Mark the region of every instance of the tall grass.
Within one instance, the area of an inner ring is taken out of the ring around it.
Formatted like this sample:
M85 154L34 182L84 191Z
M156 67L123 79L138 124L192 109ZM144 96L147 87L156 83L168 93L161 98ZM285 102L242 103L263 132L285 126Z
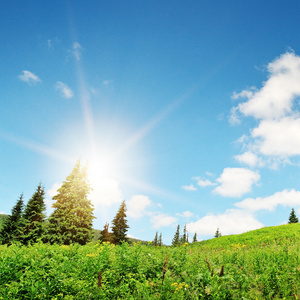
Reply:
M266 228L236 236L226 236L194 244L185 244L179 247L156 247L135 243L132 247L125 243L120 246L108 244L91 243L84 246L75 245L67 246L36 244L25 247L20 245L0 246L0 299L223 299L298 299L300 295L300 224L295 224Z

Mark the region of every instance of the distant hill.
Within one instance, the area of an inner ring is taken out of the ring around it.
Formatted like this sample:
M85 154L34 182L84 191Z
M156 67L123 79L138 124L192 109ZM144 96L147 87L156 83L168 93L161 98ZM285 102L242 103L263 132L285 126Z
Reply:
M200 245L209 247L214 248L228 248L228 246L232 247L236 246L237 248L246 245L249 247L253 247L261 245L268 245L272 243L281 244L287 240L292 241L299 242L300 238L300 226L299 222L294 224L290 224L277 226L267 227L247 232L242 234L234 235L223 236L199 242Z
M9 216L10 215L0 214L0 230L2 227L2 225Z

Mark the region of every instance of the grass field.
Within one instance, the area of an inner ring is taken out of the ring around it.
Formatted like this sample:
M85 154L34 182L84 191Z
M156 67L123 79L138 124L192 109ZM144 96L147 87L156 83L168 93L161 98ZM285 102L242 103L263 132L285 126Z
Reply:
M90 243L84 246L75 245L67 246L36 244L26 247L18 245L6 246L0 246L0 299L296 299L300 298L300 224L293 224L264 228L239 235L226 236L192 244L187 244L177 247L155 247L138 243L130 246L126 243L120 246L109 244Z

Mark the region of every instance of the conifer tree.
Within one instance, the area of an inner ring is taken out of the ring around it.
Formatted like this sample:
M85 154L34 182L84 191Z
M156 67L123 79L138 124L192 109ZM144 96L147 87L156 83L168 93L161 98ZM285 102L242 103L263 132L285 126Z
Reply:
M104 228L101 232L100 231L101 235L99 239L101 242L112 242L112 235L109 231L108 228L109 230L109 225L107 222L104 226Z
M197 234L196 231L193 237L193 243L197 242Z
M178 246L180 242L180 224L179 226L178 224L177 229L173 238L172 243L173 246Z
M294 208L293 207L289 217L289 221L288 224L296 223L300 222L299 221L296 215Z
M43 238L45 221L46 216L45 216L44 212L46 208L44 201L45 197L44 186L43 188L40 183L32 197L28 202L25 208L23 216L23 225L22 242L23 244L34 243L38 241L38 239Z
M23 199L23 194L21 194L16 204L12 209L11 213L5 221L2 228L1 227L0 236L0 242L3 244L10 244L14 241L19 241L22 231L22 217L24 204Z
M182 237L180 239L180 243L183 244L188 242L188 235L186 227L186 223L184 226L183 233Z
M221 237L221 231L220 233L219 228L217 228L217 229L214 236L216 238Z
M124 241L126 242L127 240L126 233L129 227L127 223L126 216L127 218L126 211L127 210L126 207L125 200L123 200L117 213L112 222L113 226L112 225L113 240L115 244L120 244Z
M54 209L53 213L50 215L48 225L47 239L51 244L55 243L68 245L73 243L77 243L84 245L92 239L93 233L92 222L94 218L93 213L94 208L91 202L88 198L91 188L87 178L87 166L81 168L80 160L78 160L70 175L66 179L58 190L58 193L52 199L56 201L52 206Z
M154 240L152 241L152 245L155 246L159 245L158 244L158 232L156 232Z
M158 241L158 245L161 246L162 246L162 233L160 233Z

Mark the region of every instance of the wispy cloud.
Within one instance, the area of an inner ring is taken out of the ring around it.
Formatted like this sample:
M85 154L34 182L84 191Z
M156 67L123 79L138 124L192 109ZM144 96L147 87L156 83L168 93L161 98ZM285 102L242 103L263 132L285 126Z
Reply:
M193 184L190 185L185 185L181 187L183 189L189 191L196 191L197 190L196 186L195 188Z
M189 211L185 211L182 213L178 213L175 215L183 218L190 218L194 216L195 215L191 212Z
M20 80L25 82L29 84L29 85L33 85L39 82L41 82L41 80L38 76L31 72L26 70L23 70L21 76L20 74L18 78L20 79Z
M245 168L225 168L220 176L216 181L221 184L213 190L214 192L224 197L240 197L245 194L251 191L252 185L256 183L260 178L259 172L255 172Z
M70 87L64 83L60 81L58 81L55 85L55 89L59 92L61 96L68 99L73 97L74 95L74 94Z
M72 48L71 52L74 58L78 61L81 59L81 55L82 47L80 44L81 43L75 42L74 42L72 46Z
M133 218L138 219L142 217L146 214L147 214L146 208L150 206L152 203L148 196L142 195L135 195L131 197L129 201L126 202L127 208L127 214L128 216Z
M173 225L177 222L177 218L170 216L167 214L163 214L164 213L160 214L154 215L151 217L151 221L153 225L153 229L154 228L158 229L162 227L167 227Z

